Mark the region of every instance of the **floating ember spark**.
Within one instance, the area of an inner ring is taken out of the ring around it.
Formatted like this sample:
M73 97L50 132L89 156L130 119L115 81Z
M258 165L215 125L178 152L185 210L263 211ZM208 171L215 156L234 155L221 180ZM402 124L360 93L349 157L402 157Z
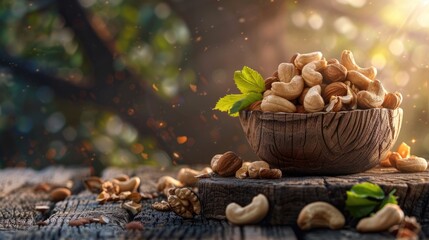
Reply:
M187 136L178 136L176 139L178 144L182 144L186 143L188 139Z
M133 108L129 108L128 111L127 110L129 116L131 116L135 114L135 110Z
M193 93L197 92L197 85L191 84L189 86L192 92L195 92Z

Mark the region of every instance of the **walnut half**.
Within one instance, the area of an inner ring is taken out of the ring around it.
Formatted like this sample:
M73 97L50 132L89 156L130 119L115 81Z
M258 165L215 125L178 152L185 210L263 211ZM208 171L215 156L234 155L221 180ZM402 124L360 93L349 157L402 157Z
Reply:
M195 192L188 188L173 188L169 190L168 203L172 211L178 215L184 218L192 218L196 215L201 214L201 205L198 197Z

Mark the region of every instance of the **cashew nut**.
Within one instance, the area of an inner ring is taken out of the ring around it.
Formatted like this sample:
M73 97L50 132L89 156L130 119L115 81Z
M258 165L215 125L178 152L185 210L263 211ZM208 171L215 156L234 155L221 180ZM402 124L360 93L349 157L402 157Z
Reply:
M256 162L251 162L248 167L248 173L250 178L259 178L259 175L260 169L264 168L269 169L270 167L268 163L264 161L254 161Z
M319 71L324 70L322 69L326 68L327 64L326 60L322 60L314 61L307 64L303 67L302 72L302 77L307 85L310 87L321 84L323 80L323 76Z
M370 217L364 218L360 220L356 228L360 232L381 232L387 230L394 225L398 224L402 221L404 217L404 213L397 204L387 204L380 210Z
M341 64L347 68L347 70L354 70L362 74L368 78L372 80L374 80L377 74L377 70L376 68L372 66L367 68L363 68L359 67L356 63L353 55L351 51L349 50L345 50L342 52L341 59Z
M252 224L260 222L267 214L269 210L269 203L267 198L263 194L259 194L255 196L250 204L244 207L242 207L235 203L231 203L226 207L226 211L225 215L229 222L237 225L241 225Z
M174 178L169 176L162 176L158 181L157 186L157 190L160 192L164 192L162 191L166 190L170 188L177 187L183 187L183 183L182 183Z
M139 177L133 177L126 181L120 181L116 179L113 179L111 182L119 187L119 192L129 191L134 192L136 192L139 186L141 181Z
M384 100L385 95L385 91L380 81L378 80L374 80L369 86L367 91L362 91L358 92L357 96L358 104L362 109L377 108L381 107L382 104Z
M347 75L346 79L356 86L358 89L363 90L367 90L372 81L372 80L367 77L364 75L354 70L349 70L347 74Z
M294 76L299 74L298 69L295 68L294 64L290 63L280 63L278 67L278 77L281 82L287 83L291 81L291 80Z
M410 173L417 172L422 172L426 170L428 166L426 159L419 157L415 156L411 156L408 158L401 158L396 160L395 162L395 166L399 171L404 172Z
M269 112L287 112L291 113L292 112L296 112L296 107L293 103L288 100L278 96L274 95L270 95L268 96L262 100L261 107L262 111Z
M304 109L308 112L316 112L321 111L324 107L325 106L324 101L321 95L321 86L319 85L317 85L310 88L304 98L304 104L303 102Z
M314 202L307 205L302 209L298 217L297 223L300 229L304 230L308 230L314 228L322 228L339 229L343 227L345 223L345 219L342 213L335 207L328 203L319 201L320 202Z
M198 178L196 178L197 175L204 174L212 172L211 168L209 168L207 167L200 171L199 171L189 168L181 168L177 175L177 179L186 186L193 186L198 182Z
M303 54L298 54L294 60L295 67L300 70L307 64L311 62L321 60L323 55L322 54L321 52L317 51L315 52L314 52Z
M393 92L395 93L387 93L385 96L384 101L382 105L384 107L390 109L395 109L399 107L402 102L402 94L398 92Z
M271 90L273 94L284 98L288 100L292 100L295 99L300 96L304 88L304 81L302 77L298 75L295 75L288 83L282 82L273 82Z

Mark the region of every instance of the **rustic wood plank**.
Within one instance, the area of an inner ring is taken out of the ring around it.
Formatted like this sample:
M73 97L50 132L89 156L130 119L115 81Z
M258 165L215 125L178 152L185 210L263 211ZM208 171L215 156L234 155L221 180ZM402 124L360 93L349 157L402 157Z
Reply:
M53 207L54 203L49 201L49 194L42 192L34 192L34 185L45 182L57 185L66 185L70 181L76 191L80 191L81 179L89 174L89 170L80 168L51 167L38 172L26 169L8 169L0 171L0 182L2 182L2 190L3 197L0 198L0 230L26 230L34 226L37 221L41 220L45 217L34 209L36 205L45 205Z
M299 231L296 227L284 226L272 226L267 219L258 225L240 227L229 224L226 220L206 219L207 215L197 217L192 220L185 220L171 212L159 212L152 209L151 204L166 198L162 196L142 201L142 211L134 216L121 208L120 203L108 203L104 205L100 205L95 201L96 195L85 190L62 201L52 205L53 209L47 219L48 226L39 227L34 225L34 220L30 221L24 219L39 218L31 213L24 214L22 209L33 207L34 202L46 200L46 195L34 196L31 186L27 185L16 190L0 200L0 204L8 199L22 197L25 201L18 203L16 213L5 213L10 220L11 224L20 223L22 228L8 228L0 229L0 239L139 239L395 239L388 234L361 234L356 232L351 228L346 228L338 231L324 230L314 230L306 232ZM286 216L291 214L278 206L299 199L317 196L320 201L324 199L328 201L341 192L342 187L351 186L353 181L368 180L374 180L374 173L366 172L358 178L352 176L330 177L294 177L295 182L280 182L276 185L290 188L296 192L286 198L279 196L272 201L276 201L275 211L281 211ZM420 176L406 177L402 174L393 173L389 170L384 170L389 174L390 181L386 181L382 185L385 190L389 188L398 186L400 194L408 194L413 200L414 205L428 208L422 199L421 203L417 198L417 194L409 194L415 191L427 191L417 182L429 178L428 174ZM177 170L160 172L152 168L140 168L124 171L142 176L142 185L148 184L148 187L142 186L141 190L152 192L155 183L160 176L167 175L174 176ZM96 217L102 214L112 221L104 225L93 223L79 227L69 227L68 221L81 217ZM144 231L128 231L124 229L125 224L131 221L141 221L144 225ZM103 176L107 179L124 172L117 170L107 170ZM239 188L226 189L223 197L239 192ZM316 189L300 192L296 190L304 186L311 186ZM267 181L253 180L258 182L257 188L262 188L267 185ZM229 180L224 178L215 178L211 181ZM234 197L240 201L248 201L243 197ZM429 228L429 223L423 226L426 233ZM289 209L300 208L296 206L288 205ZM216 193L212 191L211 196L215 197ZM253 195L252 189L246 189ZM415 190L408 189L415 185ZM267 192L277 190L272 188ZM29 197L35 199L29 201ZM277 221L281 219L272 218Z

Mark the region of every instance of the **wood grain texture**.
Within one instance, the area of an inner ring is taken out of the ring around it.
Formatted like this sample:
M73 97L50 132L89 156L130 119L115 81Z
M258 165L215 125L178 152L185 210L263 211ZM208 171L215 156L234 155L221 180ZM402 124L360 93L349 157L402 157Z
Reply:
M388 151L394 144L399 134L402 121L402 109L393 110L382 108L378 109L358 110L351 111L311 113L307 114L293 113L275 113L256 111L241 111L240 120L249 144L257 155L274 167L282 169L285 173L296 174L332 175L348 174L362 172L376 166L386 155Z
M357 233L353 228L348 227L338 231L323 230L301 231L294 226L272 225L266 219L262 224L247 226L234 226L223 220L205 218L208 214L189 220L183 219L171 212L159 212L152 209L151 204L155 201L159 201L166 198L161 196L159 198L142 200L142 211L134 216L122 208L120 203L109 203L102 206L95 202L96 195L80 188L76 188L73 195L63 201L56 203L49 202L46 194L35 194L30 181L0 199L0 239L4 240L13 239L31 240L38 239L189 239L333 239L395 239L386 233L364 234ZM277 183L277 185L284 185L296 190L294 194L288 197L280 196L275 200L281 204L291 201L309 197L316 197L315 193L322 199L335 200L335 196L341 192L342 185L349 185L349 182L357 181L357 178L352 175L343 177L332 177L315 180L322 177L297 177L295 183ZM427 207L427 189L421 187L418 181L428 181L428 174L424 175L397 174L392 170L384 170L383 174L391 174L392 176L388 184L399 182L401 194L410 194L411 198L403 201L411 201L417 206ZM160 169L143 167L136 169L107 169L102 176L107 179L122 173L127 173L131 175L138 175L142 177L142 191L152 191L154 183L160 175L174 176L178 169L161 171ZM79 227L72 227L67 224L70 220L82 217L97 216L101 214L108 217L111 221L105 225L93 223ZM32 212L34 205L40 203L50 204L51 210L45 216ZM129 231L124 228L125 224L131 221L140 221L144 226L144 231ZM360 174L363 180L374 180L374 171ZM48 225L41 227L34 225L40 218L47 219ZM28 171L25 169L18 169L14 177L8 173L8 177L16 178ZM51 168L51 176L60 176L61 168ZM299 192L298 189L306 188L310 189L316 185L316 191ZM423 229L427 234L429 230L429 220L423 224ZM262 189L264 184L270 188L266 182L259 181L258 187ZM212 189L209 195L216 198L216 189ZM7 221L7 227L3 229L1 223L2 219ZM210 180L217 181L224 180L229 181L232 179L225 178L219 179L215 178ZM231 192L227 186L225 191L232 193L239 192L238 188ZM235 196L235 199L241 199L245 201L246 196ZM409 188L407 184L419 186L413 190ZM200 196L204 197L208 192L200 190ZM248 192L251 194L255 193L255 188L249 188ZM4 170L0 170L0 181L4 175ZM42 173L48 174L44 171L40 172L33 171L36 176ZM223 204L222 199L218 200L218 204ZM299 208L299 206L289 206L289 208ZM143 187L148 180L148 187ZM422 216L427 219L427 212ZM282 212L281 208L275 209ZM242 188L241 193L246 192ZM386 190L388 186L383 186Z
M244 179L213 177L209 179L203 179L199 181L199 192L203 207L205 216L209 218L224 219L226 206L231 202L235 202L243 206L249 204L254 196L260 193L264 194L269 199L270 205L269 215L263 220L263 224L281 225L284 224L295 224L300 211L304 206L312 202L319 201L325 201L331 203L344 213L350 224L354 224L345 209L346 191L350 189L354 184L364 181L369 181L380 185L386 193L396 188L397 191L395 195L399 197L398 202L407 215L414 216L423 224L429 223L429 171L420 173L408 174L401 173L392 168L385 169L377 168L364 173L336 177L328 176L290 177L275 180L255 179Z

